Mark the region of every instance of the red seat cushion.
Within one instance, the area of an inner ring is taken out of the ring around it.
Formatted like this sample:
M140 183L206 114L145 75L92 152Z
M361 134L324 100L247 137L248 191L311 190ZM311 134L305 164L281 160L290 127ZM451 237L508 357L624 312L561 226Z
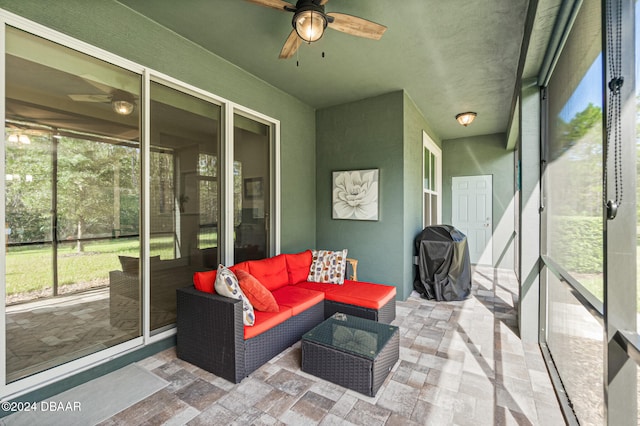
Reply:
M195 272L193 278L194 285L196 289L204 292L211 293L215 293L214 285L216 278L217 274L217 270L212 270L214 271Z
M291 318L292 314L292 310L290 308L283 306L279 306L279 312L272 312L254 311L255 317L255 321L253 326L244 326L244 339L246 340L256 336Z
M278 304L279 305L288 307L292 309L292 314L296 315L324 300L324 293L295 286L289 286L289 285L273 291L273 295Z
M241 269L236 269L235 274L238 279L239 284L242 291L247 297L252 306L258 311L271 312L278 312L279 310L278 305L272 293L268 290L253 276L249 273Z
M312 250L307 250L303 252L295 254L284 254L286 261L289 279L289 284L296 284L303 281L307 281L312 260Z
M287 270L285 257L283 254L266 259L247 261L249 269L248 272L260 281L268 290L272 291L289 284L289 280Z
M379 309L383 306L396 295L396 288L393 286L363 282L359 281L345 280L343 285L338 285L310 282L303 282L296 285L296 287L319 291L323 291L327 300L373 309Z

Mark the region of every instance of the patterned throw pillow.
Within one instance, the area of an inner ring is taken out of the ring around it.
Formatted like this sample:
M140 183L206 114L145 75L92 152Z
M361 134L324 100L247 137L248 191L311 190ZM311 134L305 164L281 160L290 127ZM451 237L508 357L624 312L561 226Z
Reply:
M347 249L338 251L318 250L312 250L312 262L307 281L314 282L336 284L343 284L346 272L346 267Z
M242 300L243 304L243 323L247 326L253 326L255 321L255 316L253 308L249 301L242 291L238 282L237 278L232 271L222 265L219 265L214 286L217 294L238 300Z

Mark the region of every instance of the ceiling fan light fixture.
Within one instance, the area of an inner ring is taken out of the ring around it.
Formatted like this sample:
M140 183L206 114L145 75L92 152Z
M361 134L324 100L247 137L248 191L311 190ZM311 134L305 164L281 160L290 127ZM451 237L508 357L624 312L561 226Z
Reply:
M294 14L292 24L298 35L304 41L309 43L317 41L322 37L327 26L327 20L323 12L318 6L312 5L312 7L300 9Z
M134 104L133 103L126 100L114 100L116 99L112 100L112 107L114 111L118 114L123 115L129 115L133 112L134 108Z
M31 143L29 136L25 134L21 133L13 133L8 136L7 142L27 145Z
M456 115L456 119L460 125L466 127L472 123L478 114L474 112L465 112Z

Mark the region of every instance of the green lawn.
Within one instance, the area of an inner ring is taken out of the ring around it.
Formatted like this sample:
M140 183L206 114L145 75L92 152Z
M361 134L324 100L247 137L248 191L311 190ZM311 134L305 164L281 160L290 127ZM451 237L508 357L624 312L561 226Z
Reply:
M600 301L604 302L603 275L601 274L573 274L576 279ZM638 246L636 255L637 259L636 264L636 280L640 280L640 246ZM636 309L640 314L640 285L639 283L636 293Z
M83 253L77 253L75 243L62 243L58 249L58 285L61 286L83 282L91 282L95 280L108 280L108 272L112 270L121 270L118 255L139 257L139 244L137 239L122 239L86 242ZM6 262L6 282L8 295L39 290L52 286L52 251L50 246L26 246L9 249ZM160 255L163 260L173 258L173 245L171 237L153 238L151 245L151 255Z
M95 280L108 280L108 271L121 269L118 255L139 257L139 245L137 239L127 239L123 238L85 243L84 253L77 253L75 243L64 243L60 245L58 252L58 281L60 286L82 282L91 282ZM51 246L42 247L34 246L10 248L7 257L7 268L6 279L8 295L39 290L52 286L52 257ZM153 239L150 245L152 256L160 255L162 259L173 259L173 241L171 237L159 237ZM599 300L603 301L602 275L585 275L577 277L582 285L595 295ZM201 238L201 242L207 241L211 245L216 245L218 235L214 232ZM637 273L640 278L640 246L638 250ZM638 312L640 312L640 288L637 299Z

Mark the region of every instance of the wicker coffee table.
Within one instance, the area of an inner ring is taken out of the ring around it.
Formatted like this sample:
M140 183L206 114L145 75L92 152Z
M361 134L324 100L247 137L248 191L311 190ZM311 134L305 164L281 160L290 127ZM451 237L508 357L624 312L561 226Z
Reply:
M302 371L364 394L370 396L374 396L399 358L399 336L398 327L361 318L337 313L302 336Z

